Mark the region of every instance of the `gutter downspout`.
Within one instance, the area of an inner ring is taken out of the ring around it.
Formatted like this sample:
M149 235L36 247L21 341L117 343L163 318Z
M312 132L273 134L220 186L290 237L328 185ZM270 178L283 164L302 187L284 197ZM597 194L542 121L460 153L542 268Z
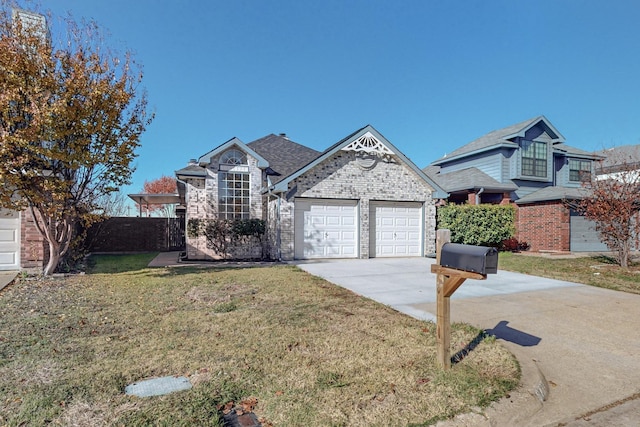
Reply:
M480 198L481 194L485 191L485 188L483 186L475 195L475 204L478 205L480 204Z
M187 245L188 232L187 223L188 220L187 217L188 213L187 204L187 196L188 186L186 182L180 179L176 176L176 182L184 185L185 193L184 208L185 206L184 215L184 234L185 234L184 238L185 246L184 254L185 260L188 256ZM176 188L177 190L177 185Z
M267 189L268 195L276 198L277 200L275 224L276 222L276 257L279 263L282 261L281 254L281 226L280 221L281 217L280 213L281 209L281 197L273 193L274 185L272 185L270 180L267 176L268 185Z

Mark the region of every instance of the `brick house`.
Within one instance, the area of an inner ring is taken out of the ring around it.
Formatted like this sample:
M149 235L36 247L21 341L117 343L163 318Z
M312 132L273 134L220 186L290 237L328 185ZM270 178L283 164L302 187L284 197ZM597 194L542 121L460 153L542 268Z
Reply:
M266 221L268 232L268 254L272 259L355 258L408 256L422 256L435 252L435 201L446 197L446 193L372 126L368 125L356 131L322 152L316 151L292 141L283 134L269 135L247 144L236 138L230 139L176 172L179 194L186 209L186 220L210 218L258 218ZM187 236L187 258L192 259L213 259L218 256L206 245L203 237ZM255 252L246 256L257 257L261 248L255 248Z
M565 144L565 138L543 115L511 126L491 132L453 151L425 168L424 172L450 194L448 200L455 203L479 204L483 203L506 204L512 203L517 207L516 238L529 243L532 251L603 251L608 249L600 241L591 223L566 205L565 201L580 199L584 190L581 183L585 175L592 175L595 170L594 162L602 157Z

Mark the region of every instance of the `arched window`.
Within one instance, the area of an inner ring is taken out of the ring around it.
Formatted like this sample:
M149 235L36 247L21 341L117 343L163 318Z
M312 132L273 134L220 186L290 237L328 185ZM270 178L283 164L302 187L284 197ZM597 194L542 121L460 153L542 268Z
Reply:
M220 158L219 163L221 165L246 165L247 161L246 154L236 149L232 149L223 153Z
M219 165L219 184L218 189L219 197L218 209L220 219L249 219L250 213L250 178L248 164L246 154L236 149L232 149L225 152L220 156Z

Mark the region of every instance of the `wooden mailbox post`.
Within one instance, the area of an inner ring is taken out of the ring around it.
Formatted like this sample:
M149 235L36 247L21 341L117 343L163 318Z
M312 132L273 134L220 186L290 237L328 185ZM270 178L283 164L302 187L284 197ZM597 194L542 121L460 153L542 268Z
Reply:
M481 272L470 271L463 269L447 267L442 265L442 255L443 247L446 243L450 243L451 230L444 229L437 230L436 243L437 247L436 256L436 264L431 265L431 272L437 275L436 281L437 287L437 308L436 319L437 355L438 363L446 370L451 368L450 349L451 330L450 311L450 297L462 284L467 279L485 280L487 276L485 268L481 268ZM495 256L495 267L493 266L486 270L492 273L497 272L497 252L494 248L472 247L479 249L487 249L487 253Z

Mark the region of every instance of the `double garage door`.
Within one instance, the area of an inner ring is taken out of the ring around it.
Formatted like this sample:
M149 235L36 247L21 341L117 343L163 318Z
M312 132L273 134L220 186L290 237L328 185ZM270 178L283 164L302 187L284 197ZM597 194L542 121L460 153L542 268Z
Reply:
M357 201L353 200L297 199L295 207L295 259L324 258L355 258L359 256L359 207ZM370 241L369 249L371 257L422 256L422 206L418 203L386 202L372 202L369 215L371 227L369 231Z

